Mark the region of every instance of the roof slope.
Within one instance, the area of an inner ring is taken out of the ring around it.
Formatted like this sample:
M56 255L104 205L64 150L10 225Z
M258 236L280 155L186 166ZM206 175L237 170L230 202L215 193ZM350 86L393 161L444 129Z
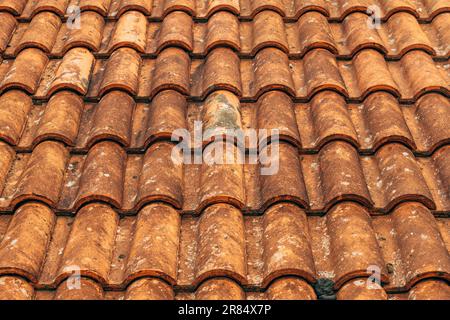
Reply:
M0 299L311 299L335 297L339 299L450 299L450 10L449 0L342 1L312 0L215 0L0 0ZM261 151L279 150L278 171L272 175L261 175L260 168L274 163L251 164L251 156L257 145L245 140L244 164L184 164L174 161L176 143L170 141L173 132L183 128L192 135L186 141L190 150L225 149L225 156L239 154L239 145L205 136L195 140L195 125L200 121L203 129L242 129L279 129L280 142L272 141ZM66 11L71 4L81 8L81 29L70 28ZM379 8L379 28L370 28L366 10ZM383 286L369 285L374 273L378 273Z

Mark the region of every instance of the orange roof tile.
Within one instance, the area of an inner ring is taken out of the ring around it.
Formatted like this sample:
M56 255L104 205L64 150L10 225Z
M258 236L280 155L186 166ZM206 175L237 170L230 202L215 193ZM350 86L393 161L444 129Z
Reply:
M63 0L0 0L0 299L306 299L450 299L450 53L450 6L448 0L386 1L360 0L254 0ZM202 151L206 156L239 157L242 163L182 163L183 155L170 138L183 130L187 153ZM279 142L274 133L240 141L229 130L254 130L279 130ZM74 5L81 9L81 29L70 28L68 8ZM374 4L379 7L379 28L372 28L367 21ZM279 151L279 157L269 163L251 158ZM265 176L260 169L277 164L277 172ZM370 283L374 273L379 273L381 284ZM198 122L207 134L197 138ZM231 136L233 140L224 142L219 138Z

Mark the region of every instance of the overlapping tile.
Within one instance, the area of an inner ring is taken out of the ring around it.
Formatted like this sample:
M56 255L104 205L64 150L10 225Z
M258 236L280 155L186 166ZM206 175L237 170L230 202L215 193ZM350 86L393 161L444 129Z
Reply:
M22 88L38 99L48 99L55 91L63 89L72 89L89 99L98 100L108 91L114 89L125 90L139 99L152 98L162 90L173 89L194 99L203 99L213 91L222 89L231 91L245 100L255 100L268 91L278 89L284 91L296 99L302 101L311 99L317 93L324 90L333 90L353 101L361 101L371 93L379 91L389 91L402 102L412 103L428 92L440 92L445 95L449 95L449 74L448 61L436 62L425 52L416 50L405 54L400 61L386 61L380 52L369 49L361 51L350 61L338 61L330 51L323 49L312 50L301 60L290 60L284 51L274 48L267 48L258 52L254 59L241 59L229 48L217 48L211 51L206 59L191 59L185 51L179 48L171 47L162 51L156 59L146 58L142 59L134 49L122 48L115 50L109 59L94 59L93 55L86 48L75 48L68 51L62 59L48 59L41 50L33 48L24 49L15 60L4 60L0 67L0 91L12 88ZM31 63L33 67L30 71L24 67Z
M100 14L90 11L82 12L79 23L84 27L79 29L71 28L56 15L49 12L38 13L30 22L19 23L13 34L14 20L10 14L5 21L5 29L4 44L12 37L3 55L11 57L15 56L23 49L29 47L40 48L49 55L60 58L71 48L78 46L88 47L97 56L108 56L116 49L122 47L133 48L141 54L149 56L157 56L165 47L176 46L183 48L195 57L204 57L214 48L225 46L235 49L241 57L253 57L259 50L269 47L277 47L293 58L301 58L309 51L316 48L326 48L340 58L350 58L363 49L371 48L378 50L390 59L399 59L407 52L416 49L420 49L437 58L445 58L449 56L448 40L449 18L450 13L443 13L434 18L430 24L419 24L415 17L408 13L397 13L377 28L371 27L368 21L369 17L363 13L352 13L340 23L330 23L323 14L310 11L294 22L285 22L278 13L268 10L258 13L253 20L240 22L236 16L226 11L217 12L206 22L195 22L189 14L181 11L170 12L161 22L149 22L143 13L134 10L125 12L117 21L105 22Z
M119 17L130 10L135 10L155 19L161 19L174 11L183 11L199 19L205 19L219 11L227 11L237 15L243 19L253 18L258 13L264 10L271 10L277 12L286 19L295 19L308 12L317 11L327 16L331 20L341 20L353 12L366 12L376 5L381 19L385 20L397 12L408 12L421 20L428 21L441 12L446 12L450 10L448 3L444 0L427 1L423 0L413 2L401 0L386 2L363 0L329 2L322 0L305 1L301 0L292 0L288 1L278 0L265 1L259 0L255 1L247 0L242 1L232 0L209 1L203 0L155 0L151 1L135 0L67 0L62 1L48 0L1 0L0 5L0 10L6 11L21 16L21 18L28 19L45 10L63 16L70 5L77 5L83 10L91 10L108 17L113 18Z
M446 1L328 1L81 0L0 0L0 213L0 299L436 299L449 299L450 264L449 245L450 183L448 113L449 95L448 26L450 8ZM239 140L221 141L231 130L280 129L281 142L265 137L271 144L259 150L259 159L254 162L255 141L245 140L246 154L241 154ZM208 134L187 144L189 156L185 158L170 140L177 131L185 141L195 136L196 120ZM211 157L243 161L225 164L209 163L183 164L197 150ZM67 9L72 5L80 6L83 29L70 28ZM366 10L379 10L380 27L373 29ZM382 286L368 289L374 272L379 274ZM279 152L278 160L265 163L263 155ZM264 170L276 167L274 175L264 175Z
M2 116L0 132L0 138L19 151L31 151L37 143L47 140L58 140L64 142L72 152L87 152L92 145L105 139L118 142L129 152L144 152L153 142L163 140L170 141L181 128L190 132L191 148L198 148L213 138L197 137L195 131L197 121L202 123L203 134L211 130L211 135L217 135L220 131L235 130L266 129L270 135L273 130L279 130L280 139L296 145L300 153L317 153L327 143L334 140L344 140L353 145L360 153L373 154L386 143L401 142L417 155L429 155L450 141L450 134L447 122L450 110L448 98L440 94L432 93L422 96L414 106L399 104L392 94L381 92L374 93L361 103L347 103L341 95L331 91L323 91L314 96L310 103L294 103L286 93L275 91L266 93L255 103L240 103L237 96L227 91L216 91L208 96L204 102L191 102L176 90L164 90L157 94L150 103L135 102L131 95L117 90L108 91L106 83L105 94L98 103L88 103L75 93L65 90L55 93L46 104L33 104L30 98L22 91L10 90L0 96L0 112ZM130 76L124 78L123 86L133 82ZM256 144L247 142L246 149L256 148Z
M0 273L6 275L19 275L33 283L34 288L56 288L66 280L72 281L73 272L99 282L99 288L124 289L135 280L144 277L155 277L186 291L197 290L197 295L214 291L213 287L205 288L209 280L224 277L235 280L237 291L243 293L241 287L274 290L275 280L288 276L300 278L311 286L320 278L332 279L335 290L345 289L349 281L370 276L377 267L384 289L391 293L406 291L424 279L450 279L450 258L447 248L448 225L435 218L425 206L416 202L401 203L389 216L371 217L364 207L352 202L345 202L335 205L325 217L307 217L305 211L291 203L280 203L269 208L262 217L244 217L239 209L227 204L214 204L205 209L200 217L182 217L171 206L161 203L153 203L142 208L136 216L121 218L109 205L98 203L86 204L75 217L55 216L51 210L43 204L30 202L21 206L13 216L2 216L2 230L0 248ZM28 225L34 225L39 231L39 237ZM30 236L34 238L33 245L29 245ZM289 293L279 289L281 295ZM311 299L315 294L309 289ZM309 290L306 284L304 295Z
M195 292L180 292L175 294L171 288L163 281L151 278L144 278L134 282L124 291L105 291L95 282L83 277L80 282L80 289L74 289L65 282L56 291L50 290L34 290L25 280L15 277L2 277L0 281L5 296L0 297L5 298L26 300L79 299L120 300L169 300L173 299L182 300L196 299L211 300L232 300L236 299L259 300L312 300L316 299L313 289L301 279L293 277L286 277L275 281L266 292L244 292L234 281L224 278L220 278L206 281L204 285ZM409 293L386 294L382 289L366 289L367 278L360 278L349 282L347 286L337 292L337 300L448 300L450 296L447 283L440 280L425 280L413 287Z

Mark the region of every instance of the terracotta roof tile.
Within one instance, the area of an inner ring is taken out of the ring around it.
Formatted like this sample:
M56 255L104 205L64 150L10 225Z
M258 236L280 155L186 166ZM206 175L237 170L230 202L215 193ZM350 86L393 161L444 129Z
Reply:
M8 45L13 32L17 25L17 23L15 19L11 14L3 12L0 12L0 53L1 53L6 49Z
M313 49L324 48L341 58L351 58L362 50L371 48L377 50L390 59L400 60L407 52L414 50L422 50L432 56L439 58L448 58L449 53L447 44L449 13L443 13L437 16L428 24L419 23L413 15L403 12L397 13L381 24L379 29L371 28L367 22L368 16L364 13L352 13L339 23L328 21L326 16L317 12L307 12L297 20L285 22L279 14L273 11L262 11L256 15L252 21L239 21L238 17L227 11L220 11L211 16L207 21L196 21L188 14L181 11L172 11L160 22L148 21L143 12L132 10L125 12L118 20L106 21L98 12L88 11L81 12L80 23L84 28L69 28L56 14L46 11L38 14L28 22L14 23L15 19L8 13L2 13L5 17L5 31L3 48L5 56L15 56L23 49L29 47L40 48L52 56L61 57L71 48L78 46L87 47L99 56L109 55L116 49L122 47L130 47L142 54L156 56L165 48L172 46L181 47L196 57L205 57L214 47L227 46L237 50L242 57L254 57L262 48L275 47L283 51L292 58L300 58Z
M48 96L62 88L75 90L81 94L85 94L88 88L89 78L94 60L93 56L87 49L81 48L74 48L67 52L63 59L55 64L52 64L48 67L51 69L55 68L55 71L51 73L51 78L46 78L50 75L45 75L37 94L44 90ZM111 57L111 63L115 60Z
M28 1L26 0L16 0L18 1L10 0L1 0L0 3L0 10L10 12L15 15L20 15L25 7Z
M449 230L439 229L438 222L422 204L412 202L398 206L390 216L370 217L363 206L345 201L333 207L326 217L307 217L304 211L294 204L279 204L272 207L261 217L244 217L238 209L226 204L216 204L207 208L199 218L181 217L172 207L159 203L146 206L134 217L121 218L106 204L90 204L82 208L75 217L56 217L45 205L34 203L23 204L11 218L0 243L0 273L5 274L16 273L41 288L59 288L57 292L65 292L64 280L73 281L70 277L76 265L81 274L91 279L89 287L117 289L125 289L133 280L144 277L165 280L190 292L195 289L197 298L219 298L218 294L242 299L244 294L239 285L267 288L268 297L286 296L316 298L311 286L320 277L331 278L338 293L347 299L359 297L386 298L385 290L391 293L414 287L429 278L450 279L450 260L441 233ZM366 291L360 282L372 274L367 268L372 265L381 266L384 290ZM160 282L154 280L147 284L140 279L128 287L127 293L143 286L154 286ZM27 228L31 224L38 226L39 235ZM287 275L299 277L306 280L288 280ZM225 276L235 281L219 281ZM33 246L28 245L29 237L33 237ZM84 243L82 249L77 245L80 241ZM165 297L171 297L167 287Z
M329 2L322 0L300 0L284 1L280 0L262 1L251 1L221 0L217 1L193 0L155 0L151 1L135 0L83 0L79 1L67 0L63 1L47 0L43 1L31 0L14 1L10 0L1 0L0 9L16 15L21 15L21 18L28 19L42 11L50 11L61 16L65 15L67 7L72 4L78 4L82 10L91 10L112 18L117 18L131 10L136 10L155 19L162 19L172 11L183 11L200 19L205 19L219 11L228 11L235 14L244 19L250 19L260 12L266 10L275 11L286 19L295 19L308 12L317 11L325 15L332 20L342 20L349 15L355 12L366 12L373 5L373 1L363 0ZM406 12L411 14L421 21L429 21L438 14L449 11L448 3L444 0L427 1L423 0L413 2L402 0L396 0L380 4L380 14L383 21L398 12Z
M189 0L36 0L22 1L0 0L0 299L219 299L318 299L450 299L450 213L449 40L450 8L445 0L421 1L321 0L219 1ZM80 6L82 29L70 28L67 9L72 5ZM374 4L380 7L380 27L372 28L368 14ZM279 130L258 136L255 142L251 139L252 130ZM231 130L241 130L251 136L236 137ZM279 157L266 162L264 156L278 153ZM263 173L273 166L278 168L271 176ZM381 284L372 283L374 273L379 275ZM233 160L221 165L211 160ZM205 134L198 137L199 125Z
M98 103L86 103L75 94L68 91L56 92L46 105L34 104L21 91L11 90L0 96L2 120L4 124L0 130L0 136L7 143L17 146L18 150L31 150L33 146L43 140L54 139L62 141L76 150L86 152L87 148L96 142L106 138L116 141L130 150L145 150L152 142L163 139L169 141L173 133L181 127L193 132L194 120L203 121L205 130L214 130L211 134L217 134L218 130L251 128L258 129L280 129L280 139L291 143L296 146L303 152L317 152L327 143L334 140L345 140L362 152L372 154L385 144L391 142L401 142L418 155L430 154L449 141L449 134L446 119L448 112L448 99L441 95L433 93L427 94L420 98L414 106L399 104L393 95L381 92L370 95L363 103L346 103L344 98L331 91L320 92L308 103L294 103L288 95L278 91L266 93L255 103L240 103L238 97L227 91L217 91L207 97L204 102L190 102L178 92L169 90L161 92L154 97L151 103L135 103L131 97L122 92L114 90L106 93ZM215 113L231 105L233 122L226 123ZM116 118L115 113L102 112L107 108L112 108L118 112ZM279 106L277 110L272 108L273 103ZM247 149L256 147L248 144ZM192 147L198 147L193 140ZM205 143L211 139L205 137ZM34 120L27 122L27 117Z
M40 49L31 48L22 51L14 61L2 61L3 69L7 72L2 74L2 80L0 84L0 91L11 88L20 88L31 94L35 93L37 89L43 73L49 60L45 54Z
M59 28L51 27L53 36L39 40L43 36L38 36L36 40L28 41L25 36L29 30L39 29L33 25L39 25L42 14L38 15L30 22L20 22L15 30L11 22L12 15L8 15L5 43L11 37L4 55L12 58L25 47L41 47L47 51L53 47L49 56L61 57L70 48L79 45L86 46L99 56L110 55L113 49L119 47L131 47L148 56L154 57L167 46L180 46L196 57L204 57L216 46L228 46L238 51L241 57L252 58L261 48L276 47L285 52L292 58L301 58L311 50L318 48L328 49L342 59L349 59L362 50L371 48L379 51L388 58L398 60L409 51L421 49L437 59L449 58L448 48L446 44L448 13L439 14L430 24L419 24L410 13L398 13L394 15L378 29L371 29L367 24L367 15L355 12L340 23L327 22L326 17L316 12L307 13L298 20L291 22L270 23L265 20L268 16L276 21L282 17L272 11L263 11L257 14L253 21L240 21L230 13L221 10L206 21L195 21L185 13L177 11L173 12L161 22L146 21L144 16L139 11L129 11L117 21L105 21L98 13L87 11L81 14L81 21L90 27L78 29L69 29L64 22ZM139 30L139 36L122 39L131 29ZM56 15L44 12L55 19ZM270 28L269 34L264 28ZM264 24L257 23L264 20Z
M237 299L260 300L264 299L277 300L315 300L316 296L311 286L299 278L289 277L282 278L273 282L266 292L243 292L234 281L224 278L220 278L205 281L196 293L186 292L181 292L175 295L172 289L163 281L151 278L143 278L132 283L125 292L119 291L104 291L94 282L85 278L81 278L81 288L77 290L70 290L66 282L61 285L57 296L54 291L42 290L34 290L29 284L20 278L5 276L3 282L5 296L11 299L31 300L72 299L139 300L168 300L175 299L180 300L193 299L230 300ZM411 289L410 294L400 294L396 293L387 295L383 290L366 289L367 278L360 278L350 282L340 290L337 296L337 300L349 300L353 299L366 300L402 300L406 299L415 300L449 300L448 286L444 281L436 280L424 280Z

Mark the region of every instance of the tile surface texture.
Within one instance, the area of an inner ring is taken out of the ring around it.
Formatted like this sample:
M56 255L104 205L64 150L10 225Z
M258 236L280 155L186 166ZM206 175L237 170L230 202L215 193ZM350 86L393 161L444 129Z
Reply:
M152 299L235 299L244 300L291 299L311 300L327 298L342 300L366 299L399 300L450 299L450 0L437 0L0 0L0 299ZM80 28L73 26L72 6L80 8ZM219 155L220 160L233 159L229 164L208 163L205 159ZM248 134L244 139L227 139L233 129ZM253 130L268 130L268 135L250 139ZM201 162L185 162L200 152L204 157ZM279 169L269 176L262 173L273 166ZM182 129L185 135L177 141L173 139ZM264 162L266 154L279 155ZM213 134L197 135L199 129Z

